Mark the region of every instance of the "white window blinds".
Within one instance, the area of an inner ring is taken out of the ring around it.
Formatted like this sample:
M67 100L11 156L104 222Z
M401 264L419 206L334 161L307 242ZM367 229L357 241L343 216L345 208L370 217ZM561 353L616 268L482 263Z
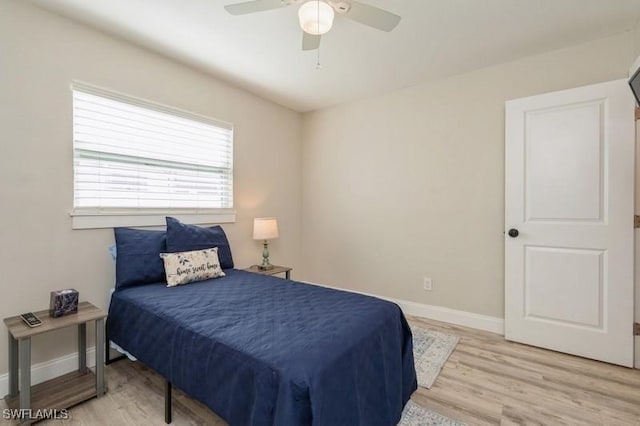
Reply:
M73 83L74 185L74 212L108 213L113 211L134 212L149 211L205 212L214 209L231 209L233 205L233 130L231 125L123 95L84 85Z

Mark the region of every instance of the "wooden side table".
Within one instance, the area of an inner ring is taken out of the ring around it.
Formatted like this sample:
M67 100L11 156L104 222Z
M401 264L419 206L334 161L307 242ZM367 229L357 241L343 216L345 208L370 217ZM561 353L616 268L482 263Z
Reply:
M33 403L33 409L65 409L96 396L100 397L105 393L104 374L104 320L108 314L89 302L80 302L78 308L78 313L56 318L49 317L48 309L34 313L42 321L42 325L32 328L28 327L19 316L3 319L9 333L9 393L5 398L8 408L20 408L20 414L28 416ZM70 326L78 326L78 370L31 387L31 337ZM86 323L95 320L96 338L96 361L95 376L86 366ZM21 419L24 424L37 420L29 417Z
M289 267L273 265L273 268L269 270L264 270L260 269L258 265L252 265L252 266L244 270L249 272L256 273L264 275L274 275L282 273L285 273L285 278L290 280L290 273L293 269Z

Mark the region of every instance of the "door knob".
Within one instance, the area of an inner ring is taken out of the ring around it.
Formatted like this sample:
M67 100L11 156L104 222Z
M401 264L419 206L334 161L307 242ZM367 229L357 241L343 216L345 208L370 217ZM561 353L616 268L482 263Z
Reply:
M511 229L509 229L508 234L510 237L514 238L518 237L519 233L519 231L517 229L513 228Z

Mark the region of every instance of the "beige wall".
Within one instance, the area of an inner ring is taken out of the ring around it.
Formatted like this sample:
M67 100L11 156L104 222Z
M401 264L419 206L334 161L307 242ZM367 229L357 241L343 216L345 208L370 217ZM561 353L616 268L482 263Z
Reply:
M72 230L69 214L72 207L72 130L70 81L76 79L230 122L235 124L235 193L237 223L223 226L230 238L236 265L243 268L261 259L261 245L251 239L252 217L277 215L282 236L271 245L272 260L298 268L300 264L301 190L301 115L276 105L151 52L141 49L40 9L25 1L0 0L0 242L2 249L0 260L0 317L47 308L50 290L72 287L79 290L81 298L105 308L108 290L114 283L114 266L105 249L113 242L113 230ZM37 337L33 343L34 363L73 352L75 329ZM7 371L6 329L0 326L0 374Z
M633 31L633 42L634 52L635 56L640 56L640 23L639 21Z
M412 87L367 100L305 114L303 130L303 248L306 280L390 297L503 318L504 144L504 101L511 99L625 77L634 58L634 33L628 33ZM433 292L422 291L423 275L434 278Z

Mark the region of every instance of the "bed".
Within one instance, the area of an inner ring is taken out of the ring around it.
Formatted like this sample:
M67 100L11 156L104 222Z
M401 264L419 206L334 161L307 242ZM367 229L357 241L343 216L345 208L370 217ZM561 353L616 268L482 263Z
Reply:
M233 269L224 269L224 277L169 288L162 282L119 288L113 293L107 322L109 338L162 376L170 383L207 406L232 425L395 425L399 422L403 408L417 386L413 360L411 331L401 310L396 304L371 297Z

